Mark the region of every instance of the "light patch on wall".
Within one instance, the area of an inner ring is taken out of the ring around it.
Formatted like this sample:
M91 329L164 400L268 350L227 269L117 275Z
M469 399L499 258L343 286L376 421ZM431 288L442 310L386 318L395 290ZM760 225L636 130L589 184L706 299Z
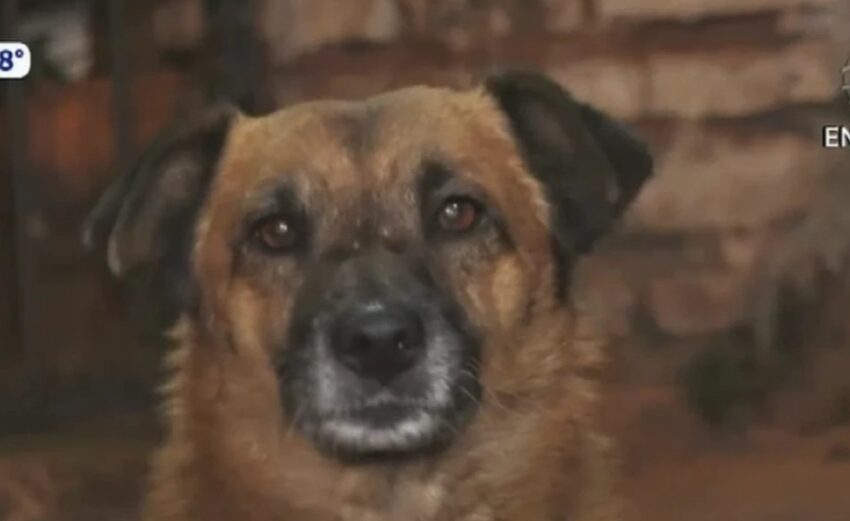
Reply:
M85 77L93 66L92 44L89 32L87 15L84 3L69 6L27 15L22 21L19 30L19 39L38 44L30 46L35 54L39 48L43 55L44 59L68 81L77 81Z

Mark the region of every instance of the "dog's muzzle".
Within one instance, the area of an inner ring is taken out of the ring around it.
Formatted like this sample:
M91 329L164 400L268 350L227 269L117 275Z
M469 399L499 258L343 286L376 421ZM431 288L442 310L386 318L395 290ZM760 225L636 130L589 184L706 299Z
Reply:
M477 343L459 309L425 274L425 270L407 266L400 257L386 255L354 259L332 266L319 267L305 283L296 302L288 347L285 351L281 368L281 380L284 402L289 420L322 449L336 456L405 455L446 445L476 408L479 394Z

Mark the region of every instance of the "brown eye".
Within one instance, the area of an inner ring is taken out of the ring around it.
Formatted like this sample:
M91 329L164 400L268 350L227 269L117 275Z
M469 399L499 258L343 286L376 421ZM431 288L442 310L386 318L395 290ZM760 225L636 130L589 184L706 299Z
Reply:
M446 232L459 233L470 230L478 224L481 212L481 206L475 201L465 197L454 197L447 200L440 208L437 214L437 221L439 228Z
M281 252L294 247L298 238L291 221L283 216L272 216L263 219L255 225L254 232L255 239L265 248L273 252Z

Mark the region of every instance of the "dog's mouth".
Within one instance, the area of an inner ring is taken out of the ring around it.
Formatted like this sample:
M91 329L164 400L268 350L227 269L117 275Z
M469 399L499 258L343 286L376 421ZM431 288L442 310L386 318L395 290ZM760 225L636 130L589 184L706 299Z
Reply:
M319 450L332 457L350 462L408 458L441 450L449 445L477 409L480 393L480 387L473 357L466 356L455 342L435 342L418 363L387 381L376 381L341 364L320 345L313 345L302 367L284 381L284 400L295 429L312 441Z
M426 411L436 414L440 412L439 408L432 405L425 399L399 398L388 392L381 392L371 399L345 407L340 407L325 414L326 418L333 421L348 421L361 423L375 430L390 429L407 420L420 411Z
M363 390L359 385L340 389L347 397L337 395L334 406L327 408L307 406L295 420L295 427L312 440L320 450L336 458L351 462L409 458L426 453L438 452L448 446L475 410L478 403L478 382L472 373L464 373L439 393L432 392L416 397L405 397L384 389L365 400L353 398Z
M402 457L433 449L447 441L447 430L449 418L441 410L420 405L410 405L399 402L363 406L341 410L320 419L315 426L314 439L323 449L331 452L336 456L348 459Z

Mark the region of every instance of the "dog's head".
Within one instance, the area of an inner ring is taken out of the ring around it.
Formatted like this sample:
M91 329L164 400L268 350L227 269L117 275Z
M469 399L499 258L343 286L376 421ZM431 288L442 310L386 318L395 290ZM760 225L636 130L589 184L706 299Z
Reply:
M444 445L453 438L489 395L520 390L568 356L568 348L547 343L548 352L524 352L528 331L548 327L540 322L565 307L570 267L619 216L651 172L651 161L643 145L607 116L575 100L553 82L533 74L511 73L491 78L481 88L465 91L420 87L404 89L359 102L318 102L298 105L264 117L246 117L231 109L217 108L151 147L136 169L118 180L89 219L88 240L107 245L109 265L119 275L162 259L177 260L184 268L184 311L201 335L218 339L204 349L224 349L255 362L256 375L274 374L279 389L269 399L283 412L276 421L289 423L323 450L339 456L405 455Z

